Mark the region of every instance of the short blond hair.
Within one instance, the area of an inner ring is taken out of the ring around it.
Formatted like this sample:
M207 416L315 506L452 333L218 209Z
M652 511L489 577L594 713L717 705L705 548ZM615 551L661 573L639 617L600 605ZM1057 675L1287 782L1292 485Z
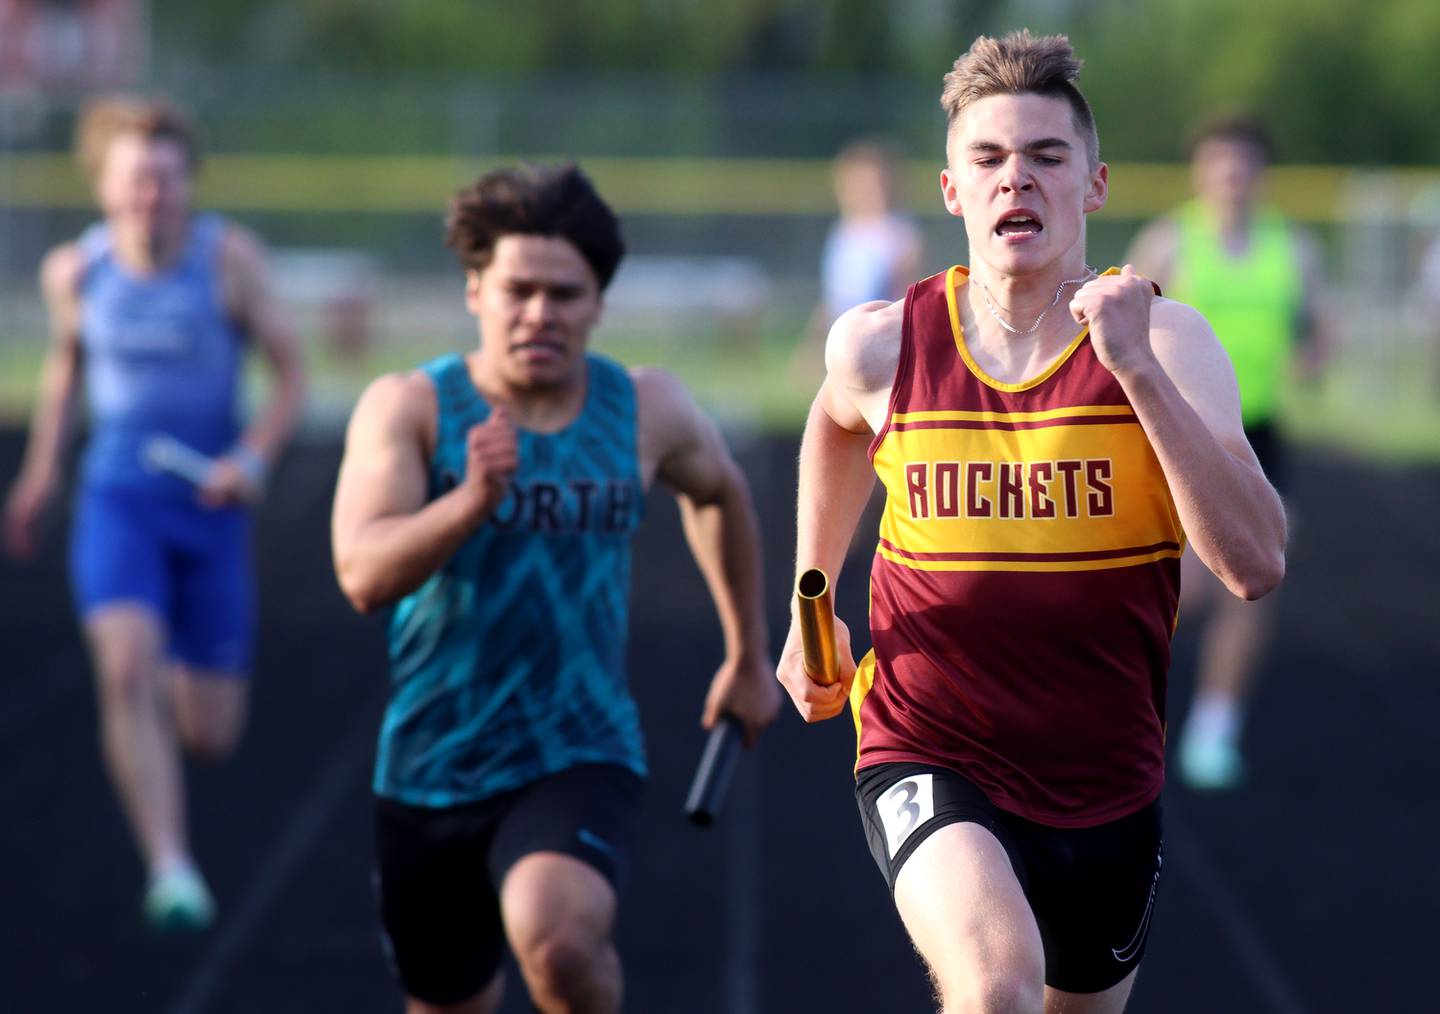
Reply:
M1084 62L1076 56L1067 36L1061 35L1034 37L1026 28L998 38L979 36L967 52L956 60L951 71L945 75L941 103L947 118L946 140L947 156L954 125L965 109L978 100L995 95L1014 94L1033 94L1064 99L1071 107L1074 125L1085 142L1088 157L1092 168L1099 164L1099 143L1092 110L1075 83Z
M175 141L184 151L188 168L192 173L199 167L200 155L196 131L188 115L163 99L149 99L138 96L117 94L98 97L86 104L78 119L75 138L75 157L91 180L97 179L110 143L118 137L128 134L138 134L148 139L163 139Z

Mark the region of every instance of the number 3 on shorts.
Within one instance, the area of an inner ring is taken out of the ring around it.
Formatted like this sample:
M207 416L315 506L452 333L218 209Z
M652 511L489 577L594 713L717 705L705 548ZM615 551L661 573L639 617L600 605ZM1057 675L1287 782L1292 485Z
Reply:
M876 804L878 815L885 829L889 856L893 860L906 839L914 830L934 816L933 775L928 772L905 777L881 794Z

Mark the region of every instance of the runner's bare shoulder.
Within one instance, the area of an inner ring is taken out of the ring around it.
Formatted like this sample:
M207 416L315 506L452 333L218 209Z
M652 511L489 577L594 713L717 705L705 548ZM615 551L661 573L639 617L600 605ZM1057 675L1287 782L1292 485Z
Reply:
M53 347L78 352L80 333L80 289L84 268L84 259L78 243L68 242L52 248L43 259L39 271L39 287L49 318L49 330Z
M642 461L657 461L664 457L667 449L684 442L693 435L700 410L688 389L679 378L667 370L653 366L635 366L628 369L635 392L637 417Z
M895 376L899 357L904 309L904 300L891 302L876 301L860 304L840 316L832 327L827 338L825 358L828 374L848 389L863 392L875 392L888 389Z
M400 439L418 439L427 452L433 448L437 426L438 398L432 381L422 370L388 372L371 381L362 394L351 417L350 434L367 434L383 440Z
M49 250L41 262L39 277L40 289L47 300L76 298L83 266L83 258L78 243L67 242L58 245Z
M1200 312L1188 304L1168 297L1158 296L1151 302L1150 325L1152 344L1164 344L1168 345L1188 343L1192 350L1198 345L1218 347L1218 342L1208 322Z

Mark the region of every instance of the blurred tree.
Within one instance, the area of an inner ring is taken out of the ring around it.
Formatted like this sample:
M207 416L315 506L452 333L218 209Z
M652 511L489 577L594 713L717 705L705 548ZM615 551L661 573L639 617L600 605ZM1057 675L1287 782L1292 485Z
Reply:
M1181 156L1184 137L1192 123L1219 110L1249 107L1272 125L1282 160L1324 162L1420 162L1440 159L1440 64L1432 58L1440 36L1440 9L1430 0L1386 0L1359 8L1345 0L1277 0L1261 5L1248 0L1117 0L1076 12L1069 31L1089 63L1082 79L1097 108L1107 144L1115 157L1173 159ZM1119 121L1104 115L1106 110L1126 110L1128 117Z
M1081 80L1100 117L1107 158L1175 160L1191 122L1218 109L1249 106L1272 122L1284 160L1332 162L1440 162L1440 5L1431 0L1377 0L1360 8L1347 0L983 0L961 4L948 0L732 0L724 4L695 0L422 0L151 0L158 65L181 69L171 76L212 79L229 74L312 80L319 76L429 87L537 79L577 82L580 75L616 78L643 74L685 79L703 112L703 90L742 75L763 74L767 91L778 101L788 81L801 89L823 80L865 81L872 94L887 91L908 106L919 92L933 87L974 35L1026 25L1039 32L1068 32L1088 62Z

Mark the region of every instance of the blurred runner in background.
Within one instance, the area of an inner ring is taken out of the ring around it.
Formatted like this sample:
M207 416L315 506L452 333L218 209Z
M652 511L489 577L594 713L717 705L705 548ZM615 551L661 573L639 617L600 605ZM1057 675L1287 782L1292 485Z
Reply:
M586 350L608 285L624 253L618 220L579 168L497 170L461 192L451 204L447 239L465 270L464 299L479 323L479 348L379 378L363 393L350 422L333 515L333 555L342 590L361 612L394 605L389 637L392 695L382 724L374 782L381 919L412 1014L494 1011L501 1001L503 953L508 942L539 1011L615 1012L620 1006L623 976L611 936L647 772L639 718L625 679L631 542L653 482L667 485L679 499L687 540L712 594L725 636L726 658L711 682L701 721L709 728L726 712L741 721L751 742L779 709L762 608L759 535L747 483L714 425L675 378L657 369L629 369Z
M821 296L794 357L793 372L811 382L819 377L825 336L836 319L847 310L868 301L898 299L919 270L923 254L921 233L914 221L897 207L898 177L902 163L894 145L884 138L866 138L850 143L836 156L833 172L833 187L839 215L827 232L820 268Z
M1283 494L1289 491L1289 458L1280 417L1285 392L1293 378L1314 379L1332 345L1320 253L1316 241L1264 202L1265 172L1271 156L1271 142L1260 122L1245 115L1210 122L1194 135L1191 162L1195 198L1140 232L1129 255L1137 268L1156 280L1167 296L1194 306L1207 318L1233 363L1239 388L1244 432L1271 483ZM1180 778L1193 788L1218 791L1236 786L1244 774L1240 745L1245 711L1275 623L1276 595L1250 603L1227 593L1190 550L1182 560L1182 622L1197 616L1201 624L1195 695L1179 738L1177 760Z
M186 825L181 749L210 760L231 754L246 722L254 623L250 508L261 495L266 474L296 424L303 395L303 369L290 332L268 291L265 254L253 234L216 215L195 213L190 199L200 151L189 118L166 103L111 96L91 103L78 124L77 154L91 181L103 220L46 255L40 278L53 340L44 365L24 462L5 505L5 543L12 556L26 560L38 551L43 513L59 488L72 411L83 386L91 426L75 500L70 555L73 590L98 680L103 756L149 874L142 912L157 928L199 928L213 920L214 900L191 855ZM247 428L241 424L243 366L248 351L258 351L275 378L269 403Z

